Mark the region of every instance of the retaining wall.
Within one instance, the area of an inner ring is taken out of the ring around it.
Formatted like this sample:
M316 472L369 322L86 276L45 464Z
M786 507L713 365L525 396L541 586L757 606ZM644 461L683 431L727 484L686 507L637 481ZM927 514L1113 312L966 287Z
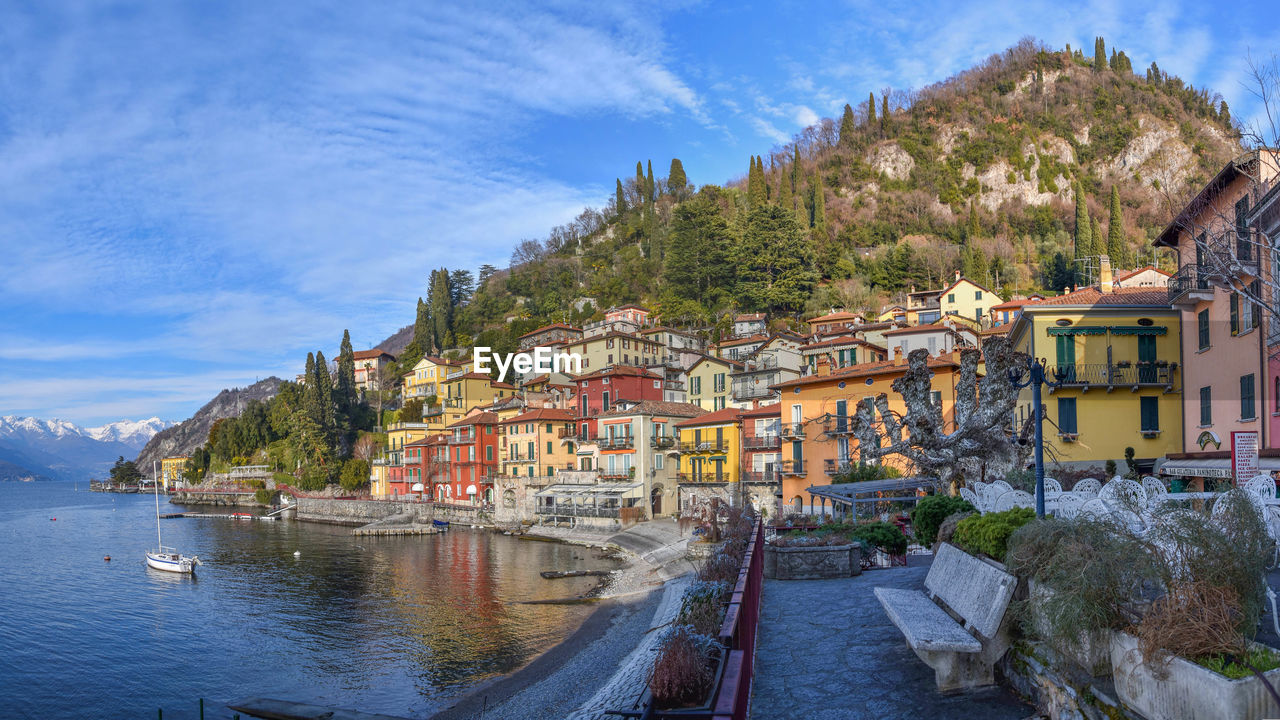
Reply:
M296 519L301 521L348 525L362 525L396 515L404 514L419 522L428 522L437 519L464 524L491 525L492 518L478 508L418 501L320 498L297 496Z

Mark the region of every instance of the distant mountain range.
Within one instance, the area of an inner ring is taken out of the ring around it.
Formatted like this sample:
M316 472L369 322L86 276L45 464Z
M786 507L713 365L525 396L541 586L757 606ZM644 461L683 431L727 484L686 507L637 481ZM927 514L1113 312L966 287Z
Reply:
M80 480L104 477L118 457L131 458L158 432L174 424L154 417L146 420L123 420L87 429L65 421L19 416L2 416L0 420L0 480L45 480L49 479Z

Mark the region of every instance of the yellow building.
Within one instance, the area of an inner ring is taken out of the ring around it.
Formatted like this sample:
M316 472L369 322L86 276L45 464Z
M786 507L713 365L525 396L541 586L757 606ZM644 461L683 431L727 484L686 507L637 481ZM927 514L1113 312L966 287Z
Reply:
M447 427L459 421L471 410L475 408L490 405L496 400L513 396L516 392L515 387L507 383L494 381L489 375L463 369L447 373L440 387L439 404L428 408L424 408L424 421L430 424L433 432L442 431Z
M742 452L740 408L727 407L718 411L676 422L674 426L679 434L678 499L679 509L683 511L694 503L703 502L713 497L719 497L737 505L739 498L737 483L741 480L740 465Z
M899 355L892 359L837 368L828 374L809 376L781 383L776 386L781 392L781 452L780 471L784 512L809 512L815 509L815 499L807 491L807 487L829 485L834 476L847 471L858 462L857 439L853 436L851 419L863 398L886 394L891 411L905 416L907 406L891 385L909 369L908 361ZM959 367L958 356L953 354L928 359L928 368L934 373L931 382L935 402L941 406L945 432L954 428L954 404ZM887 457L885 463L910 475L911 470L904 457Z
M1061 388L1044 388L1042 399L1045 409L1044 437L1055 458L1071 467L1101 471L1107 460L1115 460L1123 474L1125 449L1132 446L1139 469L1149 473L1156 458L1182 451L1182 385L1180 371L1180 324L1178 310L1169 306L1166 288L1139 287L1121 288L1111 286L1109 268L1102 268L1103 284L1025 305L1009 336L1016 348L1035 357L1046 359L1051 380L1055 370L1063 380ZM1031 389L1023 390L1016 419L1020 424L1032 415Z
M387 446L380 457L374 459L371 465L371 494L378 498L392 495L394 490L402 494L407 491L403 489L405 460L404 445L424 438L431 432L428 423L397 422L387 427Z
M708 356L704 356L693 364L687 372L688 382L688 402L697 405L710 412L720 410L733 405L730 374L744 365L740 362Z
M470 370L470 364L456 363L436 356L424 356L414 367L411 372L404 376L402 394L403 399L422 399L425 405L427 399L441 394L441 384L448 373L453 372L464 372Z
M501 473L506 476L551 477L560 471L574 469L576 460L574 445L569 439L575 436L574 417L569 411L547 408L530 410L500 422L503 435L500 447Z
M582 357L582 373L590 373L615 365L647 366L662 362L665 354L665 349L661 342L614 331L597 336L584 338L578 341L566 344L556 352L575 353Z
M160 478L163 490L167 491L183 481L182 475L190 458L189 456L184 455L182 456L176 456L166 457L161 460L160 467Z
M942 316L954 316L980 323L988 318L993 307L1004 302L996 293L965 278L958 276L954 282L938 294L938 303Z

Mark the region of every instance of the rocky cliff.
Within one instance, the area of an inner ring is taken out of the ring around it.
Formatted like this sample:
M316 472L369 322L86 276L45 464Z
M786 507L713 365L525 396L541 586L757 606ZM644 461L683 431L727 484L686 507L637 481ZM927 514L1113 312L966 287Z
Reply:
M276 377L269 377L245 388L225 389L188 419L155 435L140 452L136 461L139 467L149 467L151 462L169 456L189 454L207 441L210 428L219 419L237 416L250 401L268 399L274 396L283 381Z

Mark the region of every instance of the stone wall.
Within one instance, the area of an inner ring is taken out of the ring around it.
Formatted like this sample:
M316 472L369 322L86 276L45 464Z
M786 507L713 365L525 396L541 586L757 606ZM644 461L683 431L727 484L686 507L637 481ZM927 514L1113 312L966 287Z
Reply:
M1054 654L1052 650L1039 643L1022 642L1014 645L998 663L997 671L1014 690L1035 705L1040 715L1058 720L1142 720L1141 716L1116 699L1110 678L1092 677L1083 672L1068 669L1069 664Z
M177 491L170 495L169 503L176 505L206 505L236 507L266 507L257 502L254 492L244 493L207 493L183 491Z
M403 514L417 522L429 522L436 519L465 524L492 525L493 517L479 509L414 501L398 501L297 497L296 519L301 521L348 525L362 525L396 515Z
M764 573L766 578L782 580L802 580L847 577L860 574L862 553L860 546L850 544L841 546L785 547L766 545L764 553Z

